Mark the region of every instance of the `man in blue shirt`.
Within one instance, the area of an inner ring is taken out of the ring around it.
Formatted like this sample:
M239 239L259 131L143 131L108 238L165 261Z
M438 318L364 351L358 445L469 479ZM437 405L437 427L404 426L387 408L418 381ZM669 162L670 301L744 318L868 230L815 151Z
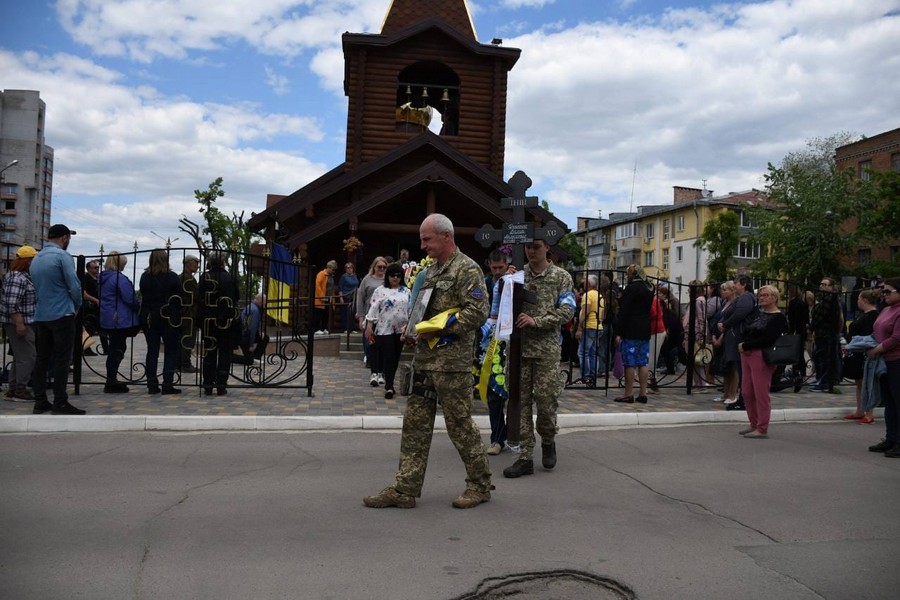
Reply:
M34 318L36 341L36 359L33 375L34 414L41 414L50 411L54 414L83 415L87 412L69 404L66 390L75 336L75 315L82 305L82 289L76 273L72 256L67 251L71 238L76 232L61 224L50 226L48 234L49 241L33 260L30 273L36 291L37 303ZM53 370L53 405L47 400L47 372L51 363Z

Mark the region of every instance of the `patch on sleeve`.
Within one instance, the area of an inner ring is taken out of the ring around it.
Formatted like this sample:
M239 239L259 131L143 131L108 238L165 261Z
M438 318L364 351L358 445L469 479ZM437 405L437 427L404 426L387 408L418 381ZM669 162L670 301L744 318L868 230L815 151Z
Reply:
M483 287L479 285L474 285L470 291L470 296L477 300L482 300L484 297L484 291Z
M557 305L562 306L566 305L571 307L574 311L576 307L576 298L574 292L570 291L564 291L559 297Z

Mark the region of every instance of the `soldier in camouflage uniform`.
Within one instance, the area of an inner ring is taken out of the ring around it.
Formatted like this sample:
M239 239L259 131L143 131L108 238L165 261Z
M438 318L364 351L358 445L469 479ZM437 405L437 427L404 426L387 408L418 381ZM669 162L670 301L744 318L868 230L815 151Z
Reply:
M533 474L534 425L532 419L532 401L537 409L537 432L541 436L542 464L547 470L556 466L555 436L557 432L557 420L558 398L563 386L559 371L559 360L561 344L561 326L574 317L576 302L572 279L567 271L550 263L548 259L549 245L543 240L536 239L530 244L526 244L525 289L537 295L537 304L525 303L515 322L522 335L521 386L520 457L503 471L504 477L513 478Z
M466 490L451 503L457 508L471 508L490 500L491 476L489 464L479 430L472 417L472 368L475 336L488 314L487 294L481 270L474 261L459 251L455 244L452 222L444 215L432 214L424 220L420 228L421 248L437 262L428 268L420 295L432 288L429 307L424 318L429 318L449 309L459 308L455 322L438 332L422 333L407 332L406 343L415 345L413 390L408 399L402 430L400 464L395 483L378 494L364 498L364 505L375 508L392 507L413 508L422 489L433 432L438 399L441 405L448 433L466 468ZM432 348L427 342L435 336L440 341Z

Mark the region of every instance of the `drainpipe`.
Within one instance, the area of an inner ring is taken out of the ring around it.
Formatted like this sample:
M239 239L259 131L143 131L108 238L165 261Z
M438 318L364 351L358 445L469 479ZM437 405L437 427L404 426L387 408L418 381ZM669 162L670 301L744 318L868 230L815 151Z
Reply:
M693 279L699 280L700 256L702 250L699 246L696 247L695 264L695 275ZM700 223L700 218L696 200L692 201L692 207L695 214L697 229L697 238L699 238L701 234Z

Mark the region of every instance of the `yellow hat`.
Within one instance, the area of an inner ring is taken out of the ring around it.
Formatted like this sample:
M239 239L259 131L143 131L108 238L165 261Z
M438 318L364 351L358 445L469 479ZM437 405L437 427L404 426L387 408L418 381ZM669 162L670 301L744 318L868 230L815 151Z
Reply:
M31 258L36 256L37 252L34 248L28 245L24 245L17 250L16 255L19 258Z

